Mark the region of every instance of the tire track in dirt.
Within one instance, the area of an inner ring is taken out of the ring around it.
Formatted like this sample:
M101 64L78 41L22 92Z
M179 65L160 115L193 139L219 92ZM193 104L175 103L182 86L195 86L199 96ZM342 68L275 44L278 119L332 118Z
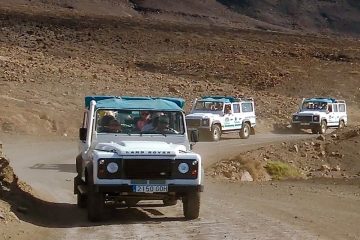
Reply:
M241 204L241 198L237 199L227 199L215 192L213 187L210 187L209 191L204 194L202 205L201 218L193 221L184 221L182 214L182 204L178 203L176 207L154 208L146 207L138 210L145 214L135 218L134 221L126 219L131 212L136 210L125 210L128 212L123 215L119 212L112 215L110 222L103 222L104 225L84 228L76 228L67 230L65 239L78 239L76 238L101 240L110 239L139 239L143 240L154 239L164 240L173 238L184 239L269 239L318 239L317 237L306 231L287 224L278 220L266 216L255 210L244 209L244 205ZM118 218L120 222L113 219ZM158 216L150 213L158 214Z

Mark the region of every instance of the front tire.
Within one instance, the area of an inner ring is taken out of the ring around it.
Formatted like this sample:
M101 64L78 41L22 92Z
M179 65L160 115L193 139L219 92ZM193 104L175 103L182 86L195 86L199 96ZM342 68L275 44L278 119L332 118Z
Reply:
M311 131L314 135L315 134L319 133L319 129L317 128L312 128Z
M196 219L199 217L200 209L200 192L192 192L194 193L189 193L184 197L183 198L183 211L185 218L185 219L190 220Z
M77 204L78 208L86 208L87 206L87 195L86 195L79 193L77 195Z
M339 129L344 128L345 127L345 123L344 120L340 120L339 125Z
M212 126L210 136L210 140L213 141L219 141L221 137L221 130L219 125L216 124Z
M102 220L103 216L105 201L103 193L99 192L96 192L94 188L94 183L92 175L92 171L87 174L87 186L88 190L87 203L87 207L88 219L93 222L96 222Z
M240 137L240 138L245 139L249 138L250 134L250 125L248 123L244 123L242 128L241 129L239 133Z
M301 130L299 125L294 125L294 123L291 127L291 132L295 134L301 133L300 132Z
M319 128L319 133L321 134L325 134L327 129L327 122L324 120L322 120L320 125Z

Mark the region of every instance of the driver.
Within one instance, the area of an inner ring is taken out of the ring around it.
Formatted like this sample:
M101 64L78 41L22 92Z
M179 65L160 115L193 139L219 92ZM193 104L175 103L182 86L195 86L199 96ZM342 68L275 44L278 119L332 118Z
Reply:
M121 124L111 115L106 115L102 118L101 123L101 132L108 133L117 133L121 132Z
M162 133L166 133L164 132L169 131L169 118L165 115L163 115L159 117L157 125L154 130L154 131Z

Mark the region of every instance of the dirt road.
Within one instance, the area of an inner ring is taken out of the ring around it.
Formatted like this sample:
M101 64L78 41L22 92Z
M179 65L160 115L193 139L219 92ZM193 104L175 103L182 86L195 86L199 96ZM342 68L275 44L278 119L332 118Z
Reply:
M75 174L74 157L76 153L76 141L63 138L42 139L27 137L3 137L5 152L10 159L11 163L19 177L31 185L43 200L41 205L36 208L39 219L25 218L23 220L39 226L47 228L56 233L59 239L168 239L172 238L189 239L360 239L360 232L355 223L360 221L360 210L358 206L360 198L360 189L358 183L311 182L285 182L238 184L234 184L207 179L202 201L201 218L194 221L184 221L182 213L182 206L179 202L176 207L164 207L145 205L131 209L119 209L107 212L106 220L100 224L94 225L86 220L86 215L85 211L77 209L75 203L75 197L72 193L72 180ZM240 151L252 148L260 144L309 137L309 135L293 135L259 134L247 140L236 139L230 136L218 143L198 143L193 149L203 155L206 167L220 159Z

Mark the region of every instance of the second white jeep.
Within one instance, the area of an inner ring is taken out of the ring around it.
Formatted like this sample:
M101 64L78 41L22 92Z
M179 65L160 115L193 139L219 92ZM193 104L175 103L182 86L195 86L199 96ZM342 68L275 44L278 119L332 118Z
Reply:
M319 97L315 98L307 98L303 100L300 106L299 111L292 115L292 128L295 132L301 129L311 129L312 133L317 133L324 134L329 127L334 128L342 128L346 126L348 122L347 116L346 105L345 100L337 100L333 98L322 98Z
M250 134L255 134L256 118L254 100L251 98L244 98L220 96L208 96L200 99L196 99L190 113L186 117L187 126L189 131L197 130L201 139L213 141L219 141L223 133L234 132L238 132L240 137L244 139L249 138Z

